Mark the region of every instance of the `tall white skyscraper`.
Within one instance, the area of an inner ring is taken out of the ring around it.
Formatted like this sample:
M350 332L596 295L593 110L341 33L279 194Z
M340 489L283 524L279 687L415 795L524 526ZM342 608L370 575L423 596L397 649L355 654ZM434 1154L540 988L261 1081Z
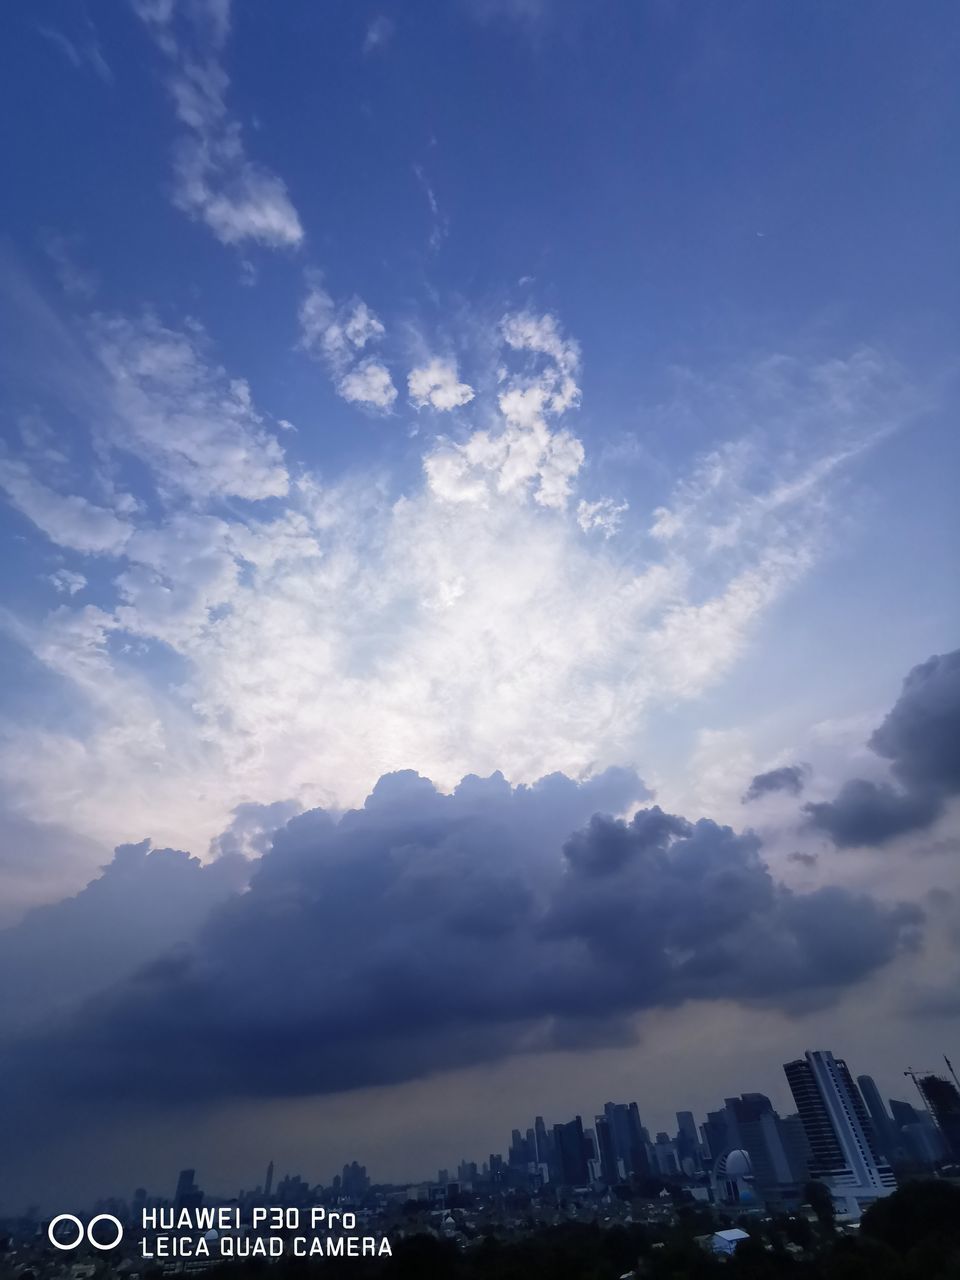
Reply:
M855 1217L868 1204L891 1193L896 1187L896 1177L887 1162L880 1156L872 1124L862 1097L845 1063L826 1050L806 1051L804 1058L785 1064L784 1069L811 1149L810 1176L825 1183L840 1206Z

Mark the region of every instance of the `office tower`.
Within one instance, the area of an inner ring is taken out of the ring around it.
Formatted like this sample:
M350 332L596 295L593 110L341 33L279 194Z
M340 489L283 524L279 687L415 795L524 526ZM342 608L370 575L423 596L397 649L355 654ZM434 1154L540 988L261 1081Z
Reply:
M526 1141L519 1129L514 1128L512 1132L510 1146L508 1152L508 1167L519 1170L526 1168L530 1158L528 1154Z
M703 1126L703 1135L707 1146L710 1159L714 1163L727 1151L735 1148L737 1144L732 1138L728 1130L728 1119L726 1109L707 1113L707 1120Z
M274 1172L274 1164L272 1160L268 1163L265 1179L263 1194L265 1200L268 1200L272 1193Z
M755 1185L761 1197L769 1201L781 1200L786 1194L796 1192L796 1178L783 1139L780 1119L767 1096L759 1093L746 1093L738 1097L726 1099L727 1132L734 1136L735 1148L746 1151L750 1158Z
M679 1161L682 1168L689 1172L685 1166L688 1161L692 1162L693 1168L701 1168L701 1152L698 1132L696 1122L692 1112L688 1111L678 1111L676 1115L678 1124L678 1130L676 1142Z
M899 1129L912 1124L920 1123L920 1114L913 1105L905 1101L890 1099L889 1104L894 1124Z
M795 1113L779 1119L779 1129L790 1167L792 1177L795 1183L802 1187L810 1178L809 1166L811 1154L805 1131L800 1116Z
M536 1148L536 1163L550 1166L552 1155L552 1144L542 1116L535 1117L534 1131Z
M835 1058L828 1050L806 1051L804 1058L783 1065L811 1151L810 1177L825 1182L836 1200L844 1202L848 1212L856 1216L862 1207L879 1198L889 1195L896 1187L896 1179L889 1165L877 1155L876 1141L864 1102L844 1061Z
M589 1173L587 1165L585 1137L581 1117L577 1115L572 1121L554 1126L553 1133L560 1184L571 1187L585 1186L589 1180Z
M599 1154L601 1178L609 1186L619 1183L622 1177L612 1130L606 1115L597 1115L595 1119L595 1129Z
M648 1172L645 1146L648 1136L640 1121L638 1108L635 1102L628 1104L607 1102L604 1106L604 1115L609 1125L612 1136L616 1157L623 1162L624 1171L628 1174L642 1175Z
M203 1194L195 1182L195 1169L184 1169L179 1173L175 1192L174 1205L177 1212L183 1209L194 1210L202 1204Z
M856 1080L864 1100L873 1125L880 1153L891 1163L896 1157L898 1144L896 1128L884 1104L878 1088L872 1077L868 1075L859 1075Z
M938 1128L949 1157L960 1162L960 1092L950 1080L935 1074L926 1074L917 1077L917 1085Z

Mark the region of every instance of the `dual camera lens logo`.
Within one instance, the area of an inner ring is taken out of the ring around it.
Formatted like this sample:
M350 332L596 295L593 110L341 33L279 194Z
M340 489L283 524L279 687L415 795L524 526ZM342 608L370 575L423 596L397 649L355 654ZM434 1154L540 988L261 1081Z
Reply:
M123 1237L123 1227L118 1218L111 1214L103 1213L94 1216L85 1226L81 1219L72 1214L62 1213L53 1218L48 1227L48 1237L52 1245L59 1250L73 1250L86 1240L90 1245L99 1250L109 1250L118 1246ZM116 1233L114 1238L106 1243L94 1237L94 1228L101 1223L111 1224ZM67 1240L56 1238L67 1234L66 1230L57 1231L61 1224L70 1224L70 1234L75 1233L75 1237Z

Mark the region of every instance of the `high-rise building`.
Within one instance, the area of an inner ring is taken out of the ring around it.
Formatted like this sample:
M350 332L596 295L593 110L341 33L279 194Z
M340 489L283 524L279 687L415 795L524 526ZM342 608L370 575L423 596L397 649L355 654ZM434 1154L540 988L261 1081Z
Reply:
M559 1169L559 1180L562 1185L572 1187L585 1186L589 1180L586 1143L581 1116L576 1116L571 1122L555 1125L553 1129L554 1143Z
M676 1115L678 1124L678 1129L676 1141L677 1151L681 1167L684 1171L689 1173L701 1167L701 1153L699 1137L696 1122L693 1113L689 1111L678 1111Z
M810 1177L825 1182L836 1200L844 1204L848 1212L855 1215L866 1205L891 1193L896 1187L896 1179L890 1166L878 1153L876 1140L864 1101L844 1061L836 1058L828 1050L806 1051L804 1058L785 1064L784 1069L811 1150Z
M783 1139L781 1122L768 1096L758 1093L746 1093L725 1100L726 1132L734 1138L735 1147L749 1154L756 1188L760 1196L767 1201L778 1201L796 1193L796 1174Z
M598 1115L595 1119L595 1130L599 1154L601 1178L609 1186L619 1183L622 1177L620 1164L617 1157L613 1134L609 1121L605 1115Z
M703 1136L707 1147L710 1160L714 1163L729 1150L734 1149L737 1145L728 1129L728 1120L726 1109L707 1113L707 1120L702 1127Z
M185 1169L179 1172L176 1186L174 1202L175 1208L178 1212L183 1209L194 1210L202 1204L203 1194L195 1181L195 1169Z
M944 1077L934 1074L926 1074L917 1077L917 1084L929 1111L934 1119L950 1158L960 1161L960 1092L952 1082Z
M272 1193L274 1173L274 1162L271 1160L268 1164L265 1179L263 1192L264 1200L269 1200Z
M878 1088L872 1077L868 1075L858 1075L857 1083L864 1100L872 1122L880 1153L890 1162L897 1158L898 1146L896 1127L885 1106Z
M604 1115L610 1127L616 1156L622 1163L626 1174L645 1174L648 1170L648 1162L646 1158L646 1143L648 1136L640 1120L639 1112L636 1102L630 1104L607 1102L604 1106Z

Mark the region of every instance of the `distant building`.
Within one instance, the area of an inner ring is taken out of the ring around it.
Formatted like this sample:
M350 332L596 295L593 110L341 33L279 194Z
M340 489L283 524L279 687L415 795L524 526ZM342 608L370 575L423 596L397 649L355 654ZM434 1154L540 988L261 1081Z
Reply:
M203 1192L195 1183L195 1169L185 1169L179 1172L176 1187L174 1201L174 1206L177 1211L187 1209L191 1211L201 1206L203 1199Z
M601 1179L609 1186L622 1181L623 1174L617 1157L613 1134L609 1121L605 1115L598 1115L595 1119L595 1130L599 1155Z
M960 1090L949 1080L934 1073L917 1077L918 1086L930 1112L939 1130L948 1155L951 1159L960 1161Z
M876 1138L862 1097L844 1061L835 1058L828 1050L806 1051L804 1058L785 1064L784 1070L811 1149L810 1177L825 1183L836 1201L851 1215L858 1216L861 1209L896 1190L896 1178L888 1163L879 1155Z
M587 1150L581 1116L576 1116L571 1122L554 1125L553 1134L561 1184L570 1187L585 1186L589 1180L589 1173L587 1161Z
M726 1127L732 1146L747 1151L750 1157L755 1184L760 1197L767 1201L777 1201L796 1195L798 1174L790 1159L784 1140L781 1121L768 1097L758 1092L725 1099Z
M890 1163L897 1158L899 1144L896 1126L887 1111L875 1081L868 1075L858 1075L857 1081L873 1125L879 1151Z

